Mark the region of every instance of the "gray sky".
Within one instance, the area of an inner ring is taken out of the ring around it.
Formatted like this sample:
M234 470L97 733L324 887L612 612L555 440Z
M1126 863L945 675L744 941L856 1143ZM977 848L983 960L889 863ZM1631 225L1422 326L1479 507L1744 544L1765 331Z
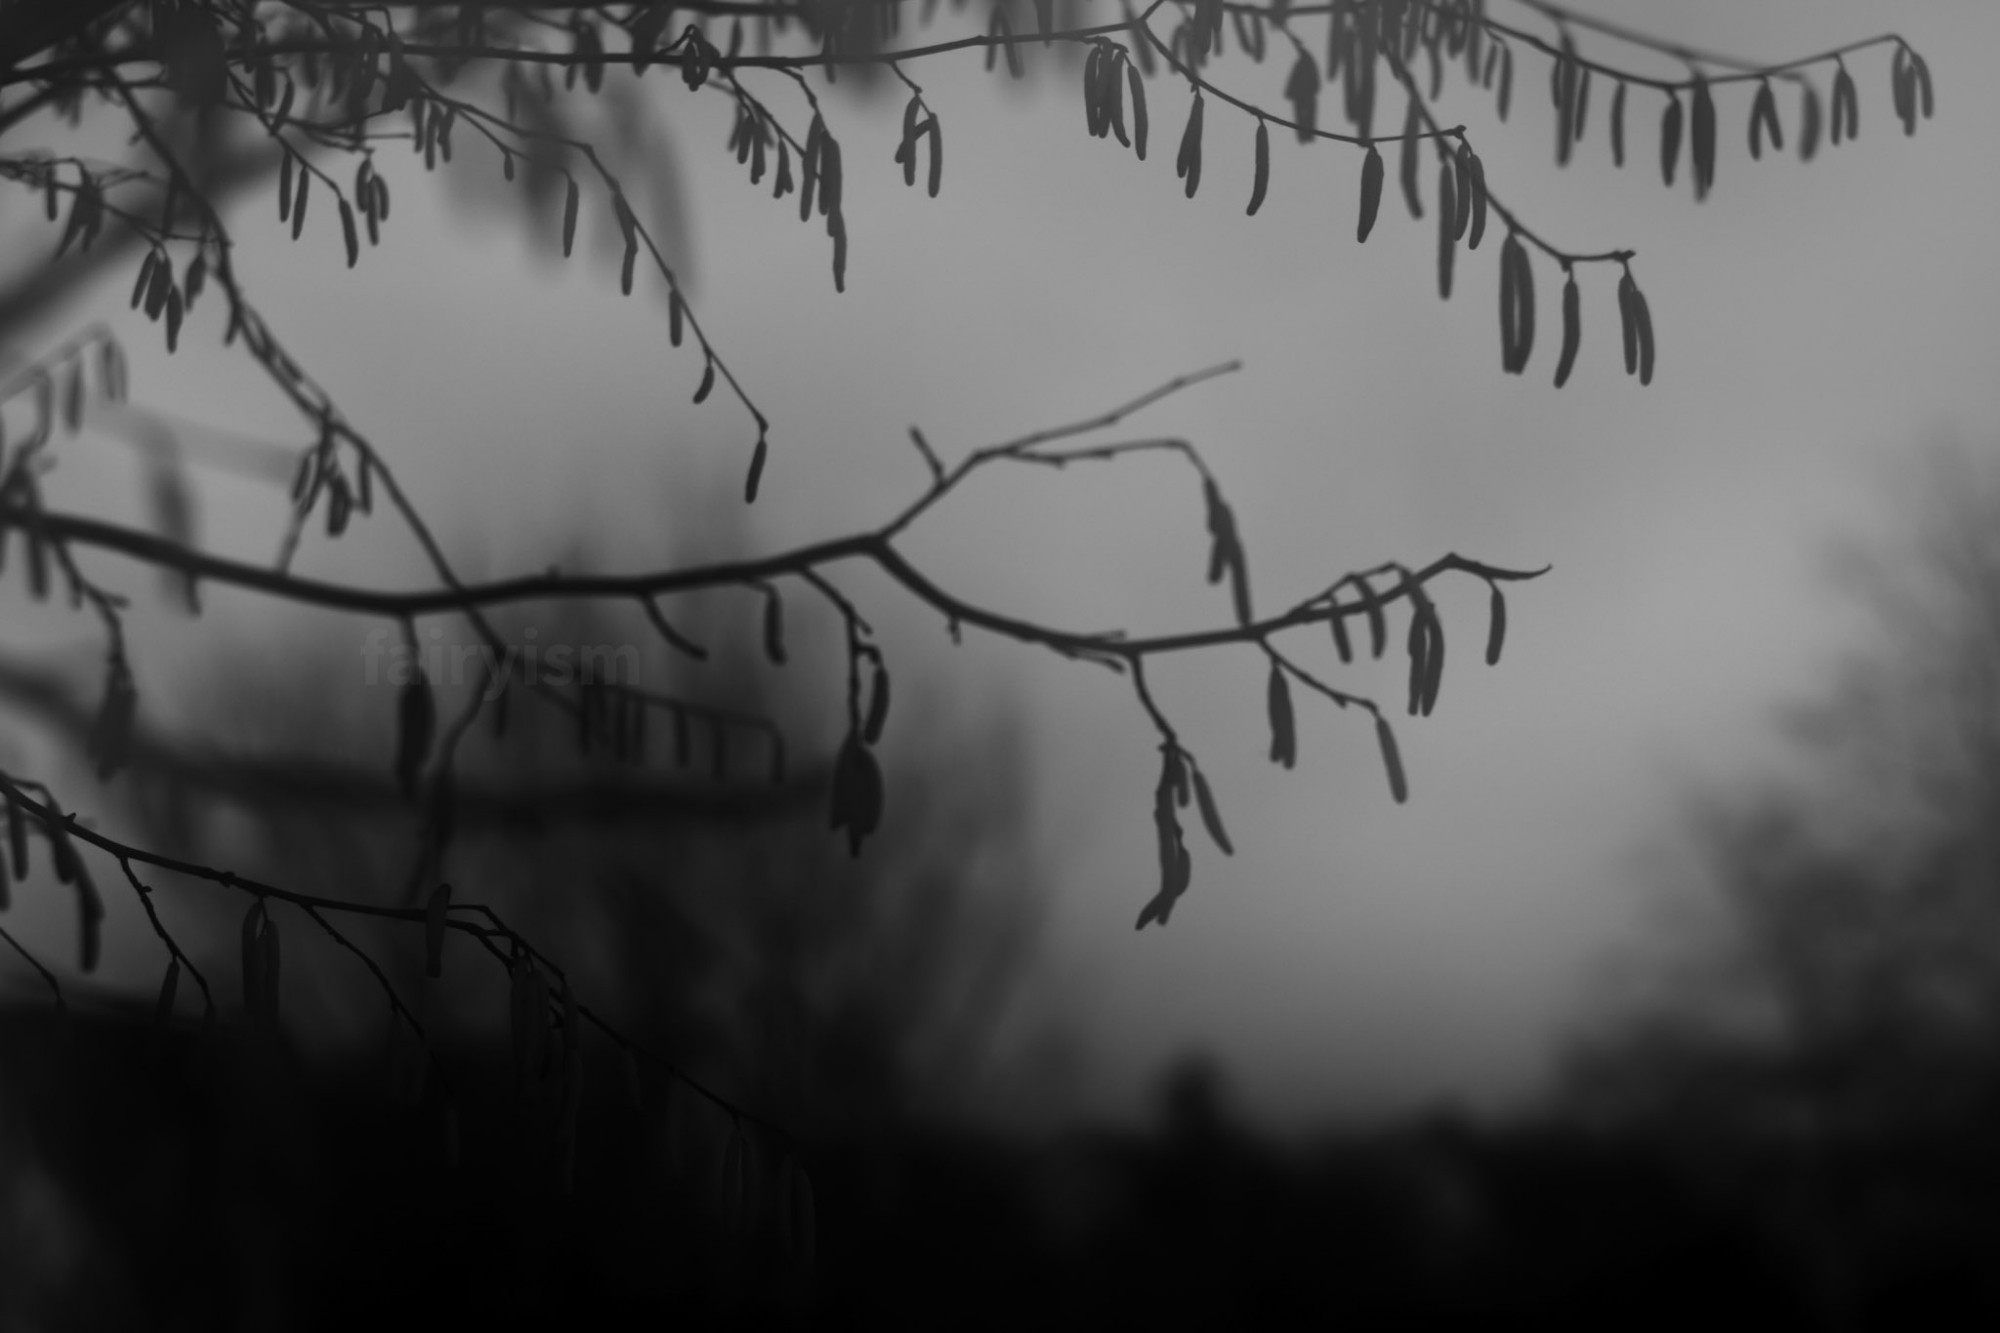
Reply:
M1194 833L1195 883L1166 930L1131 928L1155 885L1149 813L1156 741L1125 684L1098 670L975 637L951 651L940 626L865 573L847 579L882 625L893 660L921 662L931 690L1025 713L1039 744L1038 799L1058 926L1047 995L1075 998L1092 1045L1080 1091L1103 1110L1136 1108L1157 1060L1195 1046L1220 1052L1248 1106L1280 1123L1452 1099L1497 1108L1531 1089L1611 945L1641 926L1632 847L1657 828L1678 775L1728 772L1758 756L1771 702L1810 684L1851 620L1815 562L1824 533L1868 518L1882 462L1944 426L1979 441L2000 421L2000 277L1988 127L2000 121L2000 90L1977 64L2000 44L2000 14L1940 0L1892 11L1936 78L1939 114L1908 141L1890 112L1887 47L1855 58L1863 135L1811 162L1746 155L1747 88L1719 93L1721 160L1708 202L1659 181L1656 96L1631 93L1627 168L1611 168L1601 87L1578 162L1555 169L1543 63L1523 57L1510 124L1496 125L1487 102L1448 92L1443 113L1466 119L1492 188L1555 244L1584 252L1630 245L1659 333L1659 378L1644 390L1621 372L1612 268L1583 269L1584 349L1569 388L1551 389L1560 273L1536 257L1542 331L1525 377L1501 374L1495 320L1498 236L1460 262L1454 298L1436 297L1433 223L1409 221L1391 183L1368 245L1353 242L1359 153L1275 136L1269 201L1248 219L1252 123L1211 104L1201 194L1187 202L1170 167L1187 97L1155 80L1149 161L1087 137L1073 76L1028 97L959 56L914 66L944 124L944 193L905 190L892 160L900 98L866 110L830 102L848 163L849 291L833 294L824 235L747 183L723 148L726 107L656 77L684 181L701 319L775 424L758 540L828 537L878 520L924 481L904 432L916 422L944 455L1098 411L1180 372L1239 357L1245 372L1167 401L1129 428L1197 441L1235 504L1262 608L1277 608L1384 558L1422 565L1444 551L1554 572L1512 595L1506 658L1484 668L1485 589L1474 582L1440 587L1450 663L1433 717L1403 718L1401 665L1344 679L1390 705L1414 796L1391 803L1366 717L1300 699L1300 763L1288 774L1264 761L1263 670L1250 649L1159 664L1154 687L1214 781L1239 853L1227 862ZM618 297L614 259L557 267L532 254L512 218L441 209L413 160L389 155L396 214L352 275L328 214L294 247L260 198L241 224L241 263L282 335L386 450L464 560L496 569L543 560L576 523L589 523L628 568L669 558L684 498L733 493L753 437L724 394L690 407L700 360L668 349L660 301ZM1223 623L1227 593L1207 587L1199 488L1183 469L1138 459L1094 472L996 474L925 523L910 550L947 588L1056 625L1155 631ZM1882 31L1879 5L1596 5L1593 10L1748 59L1786 60ZM294 422L197 324L173 363L129 322L135 400L302 443ZM218 547L267 556L283 513L270 492L225 482L204 493ZM404 566L409 552L387 538L308 552L303 567L358 577ZM1285 69L1218 66L1225 87L1277 106ZM1641 54L1581 35L1584 53L1659 73ZM79 494L115 473L98 459L63 478ZM1332 670L1331 649L1300 634L1299 655ZM1798 102L1780 90L1789 145Z

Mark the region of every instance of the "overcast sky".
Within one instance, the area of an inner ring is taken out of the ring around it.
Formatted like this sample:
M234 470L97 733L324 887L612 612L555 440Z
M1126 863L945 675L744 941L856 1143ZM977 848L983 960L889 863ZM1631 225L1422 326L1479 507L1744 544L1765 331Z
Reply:
M1658 332L1659 376L1649 389L1622 374L1612 268L1583 269L1584 342L1572 384L1552 389L1559 272L1536 256L1542 332L1524 377L1500 373L1496 237L1460 263L1454 297L1437 299L1433 226L1403 214L1392 177L1375 235L1354 243L1359 154L1275 136L1269 201L1248 219L1252 122L1211 104L1201 192L1189 203L1170 165L1187 97L1156 79L1148 161L1088 137L1073 74L1024 95L965 55L913 66L944 126L943 195L905 189L891 157L901 101L829 106L848 164L849 291L833 294L824 235L747 183L723 147L726 106L659 77L701 319L774 423L757 544L835 535L879 520L924 482L905 431L918 423L943 455L1091 414L1179 373L1238 357L1246 369L1161 403L1129 430L1185 436L1205 449L1243 526L1260 608L1276 609L1385 558L1419 565L1446 551L1552 573L1513 592L1506 657L1485 669L1483 585L1439 585L1450 662L1434 716L1404 719L1400 667L1344 678L1383 701L1398 725L1413 798L1392 804L1366 717L1300 699L1299 765L1288 773L1267 763L1262 665L1250 649L1157 663L1153 686L1212 778L1239 852L1227 861L1194 834L1195 882L1166 930L1131 928L1155 881L1150 808L1157 742L1124 682L1095 669L971 635L961 650L877 577L847 576L918 692L1021 713L1036 742L1037 811L1057 920L1046 994L1073 998L1091 1050L1080 1089L1101 1110L1138 1108L1159 1060L1196 1047L1221 1054L1246 1105L1277 1123L1451 1101L1495 1109L1531 1092L1613 945L1643 921L1634 847L1659 830L1677 781L1756 762L1773 702L1811 687L1853 622L1815 557L1828 532L1871 522L1884 462L1943 428L1985 442L2000 422L2000 285L1990 127L2000 121L2000 91L1979 64L2000 46L2000 13L1939 0L1892 11L1935 75L1938 115L1907 140L1890 112L1888 47L1855 57L1863 134L1813 161L1746 154L1747 87L1721 90L1718 180L1705 204L1658 177L1658 96L1631 93L1627 167L1611 167L1602 87L1577 162L1557 171L1543 63L1524 55L1509 124L1460 90L1440 110L1467 123L1493 189L1554 244L1583 252L1631 246ZM445 207L410 158L389 155L396 209L381 246L348 275L329 214L294 247L262 197L244 213L239 261L280 333L389 455L462 558L494 570L543 564L583 524L629 569L670 558L687 501L734 493L753 437L724 394L690 407L700 360L668 348L660 301L618 297L615 259L560 267L533 253L502 194ZM1228 596L1206 584L1198 485L1166 461L1136 460L1091 472L994 477L925 521L909 550L948 589L1057 626L1146 632L1224 624ZM1850 2L1590 7L1706 48L1775 63L1882 31L1882 7ZM134 400L244 432L301 438L279 403L198 337L171 363L132 325ZM282 510L268 490L219 484L207 495L217 547L267 556ZM1285 67L1230 63L1215 79L1277 106ZM304 567L349 572L405 556L388 541L362 554L308 550ZM1652 73L1660 63L1582 32L1584 53ZM1331 671L1331 650L1301 633L1297 654ZM1494 13L1533 27L1529 11L1495 0ZM1789 148L1798 99L1780 91Z

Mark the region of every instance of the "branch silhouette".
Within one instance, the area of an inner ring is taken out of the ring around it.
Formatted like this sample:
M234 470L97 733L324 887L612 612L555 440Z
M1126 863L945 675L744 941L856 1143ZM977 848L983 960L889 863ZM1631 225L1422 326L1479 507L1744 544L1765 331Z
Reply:
M0 406L29 417L28 431L0 455L0 548L18 546L33 599L65 593L103 627L106 685L90 724L39 682L0 664L0 692L38 698L108 777L129 763L192 777L200 766L145 731L126 643L126 600L77 563L82 552L110 553L175 574L193 610L206 583L395 623L413 648L419 618L452 618L487 654L477 683L445 718L420 666L398 695L397 797L424 823L398 908L316 897L125 844L91 830L27 773L1 773L18 880L33 829L78 897L85 971L94 963L101 905L79 846L116 861L170 956L163 1011L189 958L163 927L138 869L167 870L245 896L245 1007L274 1027L279 907L361 958L412 1032L424 1030L380 968L336 923L354 913L424 927L431 952L447 930L471 938L509 971L517 1030L574 1044L581 1021L673 1072L742 1123L755 1120L604 1025L550 959L485 906L452 901L441 863L455 821L509 818L524 802L546 816L648 809L653 802L703 814L820 797L856 856L879 822L885 797L875 753L889 705L889 665L861 608L837 581L841 565L870 563L957 634L964 625L1126 674L1163 755L1154 808L1162 885L1138 923L1164 922L1193 877L1179 813L1192 805L1215 844L1232 852L1213 789L1146 682L1150 658L1247 645L1264 657L1272 762L1291 768L1297 754L1291 688L1370 715L1393 799L1409 795L1394 732L1380 704L1328 682L1278 642L1296 630L1326 633L1346 665L1361 623L1374 659L1389 650L1388 613L1407 606L1408 714L1430 715L1444 674L1444 627L1426 588L1446 573L1483 580L1492 596L1486 660L1500 657L1507 586L1540 576L1449 553L1418 567L1391 561L1345 575L1282 611L1257 613L1238 518L1198 447L1176 436L1086 440L1239 364L1187 373L1093 416L981 448L949 464L912 428L928 485L876 528L759 557L613 575L542 573L478 583L458 573L381 449L295 357L249 294L223 201L276 175L277 220L302 242L309 215L335 218L349 268L377 244L392 211L385 147L407 147L428 173L449 170L458 128L496 153L508 181L526 168L530 195L561 184L561 253L570 255L586 193L616 221L626 295L644 281L665 298L665 343L700 359L699 405L721 385L751 430L743 497L755 501L783 431L757 402L735 354L713 336L612 157L565 116L618 76L672 70L686 94L729 97L736 119L726 152L826 233L835 288L845 290L848 240L839 111L808 78L885 70L908 96L896 158L913 188L921 156L932 196L942 188L942 99L905 69L949 52L980 51L1018 77L1040 48L1081 57L1088 130L1146 158L1148 81L1184 84L1190 100L1176 168L1191 198L1199 186L1208 100L1253 120L1256 213L1269 190L1269 127L1363 151L1357 243L1375 226L1392 143L1407 211L1422 218L1421 144L1437 157L1438 290L1448 297L1457 253L1478 249L1490 214L1498 223L1503 372L1521 374L1534 348L1533 246L1565 271L1558 387L1569 379L1580 334L1578 265L1615 264L1625 371L1649 384L1656 364L1652 318L1628 248L1559 246L1489 186L1472 129L1433 116L1448 71L1485 93L1507 121L1518 51L1548 61L1560 165L1584 137L1592 79L1614 83L1609 119L1614 161L1624 164L1627 88L1666 95L1659 140L1662 177L1672 185L1685 142L1697 201L1714 183L1719 87L1754 83L1748 151L1783 147L1773 77L1802 89L1796 151L1809 160L1819 147L1822 104L1808 72L1832 65L1831 143L1859 132L1858 92L1847 58L1890 46L1892 105L1907 135L1934 112L1929 67L1902 37L1888 34L1765 66L1662 41L1540 0L1518 0L1540 29L1492 19L1483 0L1353 0L1316 6L1156 0L1114 22L1057 27L1054 3L1038 0L1033 32L1004 0L967 20L962 3L778 3L435 5L422 2L21 1L0 11L0 137L40 124L78 129L86 105L120 121L132 159L108 164L80 152L0 151L0 180L35 194L60 233L45 268L0 297L0 328L33 318L70 285L141 254L131 299L175 351L186 319L209 289L226 305L226 332L296 413L302 429L283 540L268 566L203 551L176 460L161 460L152 531L46 505L40 482L82 426L85 399L126 400L125 352L110 328L92 327L0 378ZM1069 630L954 595L907 558L897 540L981 470L1007 462L1056 469L1164 456L1190 467L1201 485L1213 584L1228 583L1232 615L1214 625L1148 636ZM772 719L637 685L521 667L489 611L518 603L628 602L673 652L702 659L708 649L671 623L661 602L696 591L738 587L763 599L766 656L784 661L783 598L789 579L840 617L847 671L846 735L830 760L788 777L784 735ZM482 716L502 723L515 695L574 722L580 752L600 744L643 773L647 715L707 729L718 761L746 733L769 763L770 788L688 790L650 782L498 793L455 781L458 745ZM333 541L375 516L377 499L422 550L428 583L403 589L346 586L294 572L312 524ZM290 765L296 795L373 808L386 782ZM1667 81L1579 51L1578 35L1683 62L1688 76ZM1240 91L1271 51L1290 50L1290 73L1279 97ZM1377 134L1378 70L1407 101L1401 130ZM269 769L223 767L210 779L287 790ZM1347 129L1321 127L1321 95L1338 83ZM898 44L906 12L931 40ZM1249 60L1222 69L1226 30ZM1306 46L1306 25L1324 26L1325 48ZM10 934L58 994L59 979ZM782 100L745 85L769 75Z

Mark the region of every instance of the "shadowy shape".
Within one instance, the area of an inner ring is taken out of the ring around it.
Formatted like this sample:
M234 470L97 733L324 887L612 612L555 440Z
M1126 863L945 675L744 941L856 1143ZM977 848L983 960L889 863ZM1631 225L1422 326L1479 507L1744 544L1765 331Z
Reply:
M1738 1210L1807 1270L1823 1327L1918 1327L2000 1316L2000 1289L1979 1257L2000 1242L2000 910L1994 875L2000 854L2000 592L2000 457L1935 447L1924 458L1914 508L1894 541L1837 546L1831 569L1868 610L1870 633L1819 698L1784 715L1795 761L1780 775L1689 792L1680 814L1701 890L1673 899L1702 913L1637 960L1651 984L1576 1042L1560 1099L1568 1113L1609 1132L1641 1135L1669 1146L1691 1178Z
M666 1317L680 1307L774 1318L808 1300L812 1278L796 1270L785 1174L794 1153L815 1183L822 1257L844 1244L842 1162L873 1163L926 1122L1005 1119L1027 1092L1008 1050L1038 1018L1018 1013L1041 919L1017 734L997 719L941 714L906 680L882 750L892 796L881 829L857 858L827 828L827 764L807 756L773 784L748 733L698 724L632 752L584 739L574 718L521 691L503 734L468 733L456 752L451 843L438 851L425 787L414 801L397 792L379 692L400 687L391 663L367 663L365 645L287 633L278 656L214 642L212 665L190 682L176 727L202 740L138 733L111 805L135 841L314 895L400 909L449 880L455 906L490 905L564 969L593 1011L695 1080L693 1084L584 1037L580 1126L565 1160L558 1084L510 1060L506 971L459 937L446 941L441 979L428 979L424 934L403 921L342 923L345 934L380 966L379 978L284 902L265 904L286 941L276 1029L239 1021L237 925L249 900L204 884L173 885L160 910L223 1004L213 1032L183 1017L152 1039L150 1009L71 984L72 1019L16 1012L0 1061L23 1103L9 1191L40 1189L72 1218L75 1252L63 1310L160 1308L207 1327L224 1290L259 1263L265 1313L231 1312L239 1327L352 1326L394 1274L446 1318L565 1320L577 1300L601 1317ZM713 711L770 718L803 740L818 702L784 669L731 654L740 597L676 603L678 627L717 648L706 664L669 667L650 628L577 605L501 619L514 643L588 650L644 679ZM78 746L93 712L57 672L4 664L0 697ZM181 1262L150 1250L161 1198L210 1190L218 1215L181 1218L177 1237L208 1256L180 1286L158 1284ZM429 672L445 719L480 678L440 644ZM236 1151L289 1164L254 1181L208 1180L189 1162ZM235 1261L221 1238L248 1216L273 1259ZM387 1011L384 981L422 1018L429 1053ZM152 1144L145 1164L106 1166L94 1143ZM152 1118L179 1078L200 1112ZM233 1104L255 1083L254 1103L283 1103L251 1128ZM741 1157L747 1213L732 1223L731 1154ZM461 1165L446 1169L442 1124L449 1104ZM173 1071L140 1056L149 1039L172 1049ZM819 629L807 616L789 631L803 649ZM737 1119L698 1083L771 1126ZM147 1173L173 1176L158 1198Z

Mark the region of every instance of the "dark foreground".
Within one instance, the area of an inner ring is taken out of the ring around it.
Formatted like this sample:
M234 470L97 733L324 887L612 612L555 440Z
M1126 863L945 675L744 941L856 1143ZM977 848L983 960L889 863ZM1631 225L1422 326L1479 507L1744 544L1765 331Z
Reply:
M589 1072L573 1192L561 1190L541 1136L503 1079L460 1081L461 1163L444 1165L435 1104L392 1107L378 1066L308 1073L283 1051L236 1036L154 1038L144 1020L22 1011L0 1015L0 1327L6 1330L746 1327L887 1329L1437 1327L1613 1328L1904 1329L2000 1327L2000 1136L1971 1126L1873 1134L1804 1123L1589 1132L1552 1123L1487 1130L1441 1121L1337 1139L1287 1155L1235 1129L1192 1087L1153 1137L1078 1134L1032 1147L900 1123L802 1149L815 1186L816 1253L808 1271L788 1252L774 1158L756 1155L734 1229L716 1192L713 1141L632 1102L616 1066Z

